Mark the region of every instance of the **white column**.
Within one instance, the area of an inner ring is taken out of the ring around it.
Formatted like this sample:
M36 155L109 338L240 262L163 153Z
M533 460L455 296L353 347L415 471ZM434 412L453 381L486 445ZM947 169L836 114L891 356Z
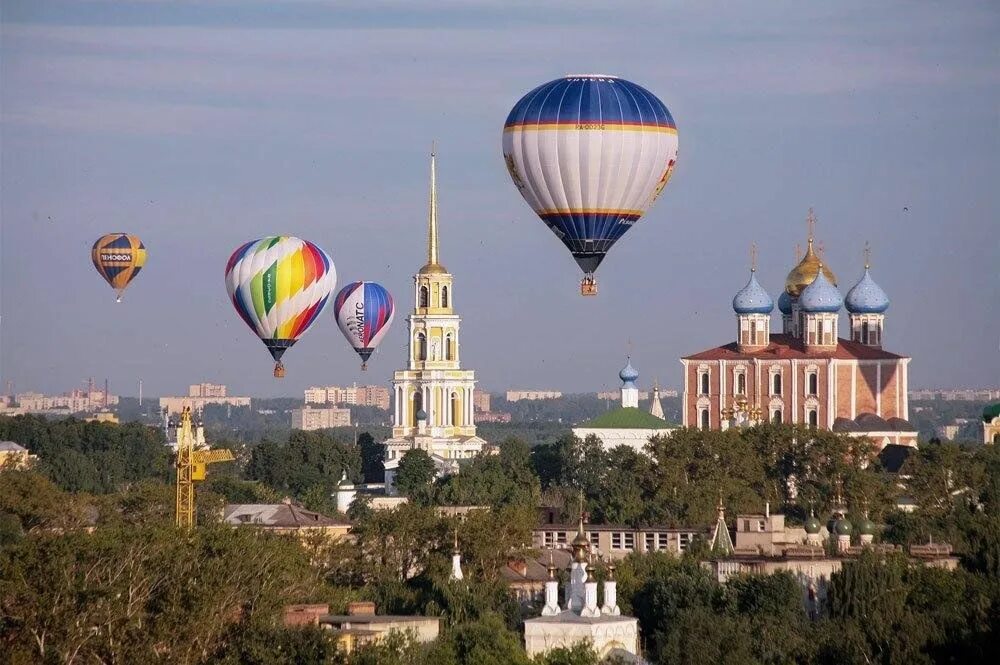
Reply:
M797 368L795 360L790 360L791 390L791 416L790 423L794 424L798 422L797 395Z
M581 617L599 617L601 612L598 606L597 591L597 581L587 581L584 586L584 604L580 613Z
M875 393L876 399L876 415L881 417L882 413L881 404L881 362L876 360L876 389Z
M851 362L851 402L850 415L852 420L857 417L856 401L857 393L857 375L860 370L860 366L857 360Z
M558 580L554 579L548 579L545 584L545 605L541 612L541 616L553 616L559 614L561 610L558 603Z
M614 580L606 580L604 583L604 603L601 609L601 614L606 615L617 616L621 614L620 609L617 604L616 591L616 586L617 582Z

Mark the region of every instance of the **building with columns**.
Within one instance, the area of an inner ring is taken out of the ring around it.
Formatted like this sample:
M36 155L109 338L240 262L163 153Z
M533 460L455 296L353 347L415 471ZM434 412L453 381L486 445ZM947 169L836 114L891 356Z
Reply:
M735 341L681 358L684 369L683 425L708 429L723 429L735 425L750 425L765 421L798 424L869 437L879 445L895 444L916 445L917 431L908 421L908 358L883 348L888 296L872 279L867 254L862 276L843 298L839 292L835 274L823 263L814 246L812 210L806 254L789 273L777 303L781 316L781 333L771 331L774 301L758 281L755 257L747 284L733 298L737 332ZM841 309L847 309L847 328L841 329Z
M406 368L395 372L393 380L394 425L391 438L386 441L386 490L392 493L392 480L401 458L410 449L421 448L431 455L441 475L458 472L458 460L477 456L488 444L476 435L474 416L475 372L461 369L460 317L455 311L454 278L440 262L435 156L432 151L428 231L427 262L414 277L414 307L408 319L408 355Z

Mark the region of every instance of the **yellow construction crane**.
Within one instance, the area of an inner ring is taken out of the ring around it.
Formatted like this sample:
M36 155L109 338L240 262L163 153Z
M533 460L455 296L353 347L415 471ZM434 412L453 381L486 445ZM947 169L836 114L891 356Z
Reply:
M195 505L195 482L205 480L208 464L235 460L231 451L227 449L201 450L194 450L194 438L190 406L182 410L180 425L177 429L177 459L176 464L177 472L176 495L176 526L187 528L194 527Z

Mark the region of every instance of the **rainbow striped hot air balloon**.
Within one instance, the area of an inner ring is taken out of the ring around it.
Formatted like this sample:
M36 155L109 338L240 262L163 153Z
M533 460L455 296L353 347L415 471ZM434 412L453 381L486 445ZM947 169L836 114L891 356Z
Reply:
M387 290L376 282L358 281L345 286L337 295L334 302L334 312L339 327L347 340L362 359L362 370L366 369L368 360L388 331L394 315L393 299Z
M284 369L281 358L286 349L292 346L319 316L336 284L336 272L334 262L328 254L313 243L292 236L270 236L248 242L237 249L229 259L225 273L226 287L233 304L241 318L260 338L275 360L274 377L284 377Z
M121 302L124 290L139 273L145 263L147 253L144 245L137 236L124 233L111 233L101 236L94 244L92 250L92 261L98 272L117 293L116 301Z
M551 81L532 90L514 106L506 121L503 133L503 155L512 180L531 208L567 247L585 274L581 287L584 296L597 293L593 274L613 245L639 220L670 180L677 157L677 131L672 116L664 104L649 91L624 79L603 75L575 75Z

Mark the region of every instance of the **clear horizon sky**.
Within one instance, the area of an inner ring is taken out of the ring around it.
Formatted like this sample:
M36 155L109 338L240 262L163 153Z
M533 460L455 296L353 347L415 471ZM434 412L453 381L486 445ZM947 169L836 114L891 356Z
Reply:
M134 396L139 377L147 395L182 394L190 382L222 382L235 394L298 396L311 384L387 383L404 362L405 318L412 305L412 276L425 260L429 146L437 140L442 261L455 276L454 303L462 318L462 359L484 389L529 388L584 392L618 387L617 373L630 349L643 389L654 381L677 389L682 379L679 357L734 340L733 294L747 281L750 243L759 244L759 280L776 300L805 236L807 208L814 207L826 258L844 293L861 276L865 241L872 243L872 275L890 296L885 348L911 357L910 387L997 386L1000 381L1000 7L994 2L705 3L344 0L45 0L5 0L0 8L0 261L0 377L22 391L60 392L107 376L115 393ZM576 263L517 195L500 154L501 129L509 109L528 89L568 73L617 74L650 89L666 103L679 127L678 169L662 197L612 251L598 272L600 295L580 298ZM310 239L334 256L339 286L359 278L382 282L396 297L398 318L365 374L336 327L331 307L286 356L287 379L274 380L269 354L232 311L222 274L229 253L246 240L278 232ZM135 232L149 248L148 263L119 305L89 260L95 238L111 231Z

